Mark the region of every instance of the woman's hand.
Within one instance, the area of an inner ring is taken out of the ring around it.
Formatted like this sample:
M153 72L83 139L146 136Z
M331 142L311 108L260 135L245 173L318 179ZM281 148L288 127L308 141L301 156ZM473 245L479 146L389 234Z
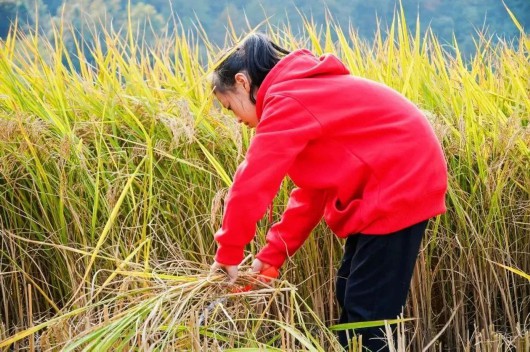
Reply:
M234 284L236 281L238 277L238 265L226 265L221 263L215 262L211 265L210 272L210 274L214 274L216 271L221 270L225 272L229 277L230 281L229 280L230 284Z
M252 264L251 267L252 272L257 273L257 274L261 273L272 266L266 263L265 263L258 259L255 259ZM258 276L258 280L264 282L268 281L265 278Z
M258 259L255 259L252 264L251 267L252 272L259 273L266 269L270 267L271 265L265 263Z

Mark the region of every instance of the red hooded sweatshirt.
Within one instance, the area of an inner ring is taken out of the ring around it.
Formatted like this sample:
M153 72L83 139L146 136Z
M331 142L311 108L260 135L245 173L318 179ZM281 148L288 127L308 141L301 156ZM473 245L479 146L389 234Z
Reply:
M226 198L222 227L214 236L219 245L215 261L228 265L237 265L243 260L245 247L254 237L257 223L263 216L276 194L284 177L288 175L297 187L292 192L281 221L272 226L267 235L267 245L256 255L261 261L278 267L301 246L322 217L336 235L342 237L357 233L382 235L394 232L445 212L445 195L447 187L447 167L441 147L428 121L418 108L397 92L382 84L351 75L341 61L331 54L317 58L308 50L298 50L284 57L268 74L257 92L256 107L259 123L244 160L236 171L233 184Z

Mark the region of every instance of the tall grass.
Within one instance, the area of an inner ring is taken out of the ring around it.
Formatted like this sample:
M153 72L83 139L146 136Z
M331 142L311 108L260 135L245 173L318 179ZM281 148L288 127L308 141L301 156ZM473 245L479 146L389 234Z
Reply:
M204 36L199 39L177 32L149 45L136 42L133 28L125 29L126 35L113 32L93 33L94 44L87 53L86 39L70 32L76 40L74 52L68 51L62 38L70 29L62 23L51 42L37 33L22 33L15 28L0 46L0 348L88 350L123 349L190 350L240 348L270 349L339 350L330 329L338 316L334 298L334 269L341 257L341 242L320 224L298 254L289 260L274 288L262 287L252 293L233 295L220 278L205 277L215 249L212 234L220 224L223 198L252 135L212 103L204 61L211 65L217 52ZM425 111L444 147L450 171L447 213L431 223L422 247L404 316L414 319L401 325L400 350L497 350L530 348L530 161L528 117L530 113L530 38L522 29L518 47L506 41L493 45L490 37L476 36L477 55L464 62L455 41L449 51L430 31L409 33L403 14L397 13L390 28L376 32L373 43L361 40L352 28L340 28L331 20L322 29L307 20L303 36L296 36L290 27L268 29L273 38L289 49L307 47L317 53L333 52L343 59L353 74L384 82L407 96ZM279 219L288 196L289 182L285 182L275 202L272 221ZM270 219L264 218L250 252L262 245ZM227 297L210 312L203 326L198 323L203 309L220 297Z

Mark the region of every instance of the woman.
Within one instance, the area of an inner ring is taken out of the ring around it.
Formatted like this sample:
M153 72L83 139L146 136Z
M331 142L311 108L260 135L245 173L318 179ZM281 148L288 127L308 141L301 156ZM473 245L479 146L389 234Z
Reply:
M272 226L267 235L267 244L257 255L252 265L254 271L259 272L272 265L278 268L302 245L312 230L322 218L336 235L346 239L344 258L337 274L337 299L342 311L340 323L392 319L399 315L406 300L420 243L429 219L445 212L445 195L447 187L447 168L441 147L430 125L419 109L397 92L379 83L351 75L342 62L332 55L317 57L307 50L298 50L291 53L273 43L264 34L252 34L216 67L212 81L215 96L224 107L232 111L239 121L256 130L244 160L238 168L226 199L222 226L215 235L218 247L212 271L223 269L235 282L245 246L254 238L256 226L274 197L284 177L288 175L297 187L292 192L281 221ZM363 335L363 346L375 352L385 346L380 328L356 330ZM348 335L343 333L338 336L344 347L348 346Z

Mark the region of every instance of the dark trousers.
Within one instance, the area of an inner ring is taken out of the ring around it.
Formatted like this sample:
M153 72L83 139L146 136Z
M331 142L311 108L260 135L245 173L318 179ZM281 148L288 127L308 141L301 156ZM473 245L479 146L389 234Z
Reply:
M428 221L424 221L415 225L387 235L371 235L357 234L349 236L346 241L344 256L340 267L337 273L336 292L338 303L342 310L339 324L357 322L391 319L396 319L401 313L406 302L414 267L423 235ZM388 351L387 343L384 337L384 327L355 329L355 335L362 335L363 351ZM339 336L339 342L347 349L349 340L353 335L352 331L340 331Z

